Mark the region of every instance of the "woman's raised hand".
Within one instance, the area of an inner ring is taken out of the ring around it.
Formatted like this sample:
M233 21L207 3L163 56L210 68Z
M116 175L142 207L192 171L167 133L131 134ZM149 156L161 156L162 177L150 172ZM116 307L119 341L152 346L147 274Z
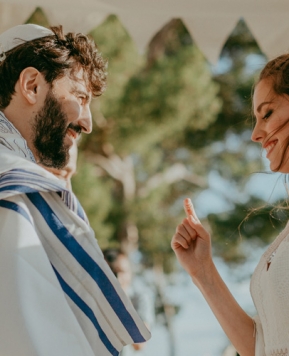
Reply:
M191 200L187 198L184 201L184 207L187 217L178 225L175 233L172 239L171 246L175 253L180 263L193 279L199 280L204 278L207 270L210 266L212 261L211 246L211 240L210 235L201 223L196 214Z
M187 216L177 228L175 234L172 239L171 245L181 265L189 274L196 285L202 293L223 329L240 355L246 356L251 356L255 355L255 349L254 324L251 317L246 314L238 304L228 289L218 272L212 260L210 235L203 226L199 220L189 199L185 199L184 206Z

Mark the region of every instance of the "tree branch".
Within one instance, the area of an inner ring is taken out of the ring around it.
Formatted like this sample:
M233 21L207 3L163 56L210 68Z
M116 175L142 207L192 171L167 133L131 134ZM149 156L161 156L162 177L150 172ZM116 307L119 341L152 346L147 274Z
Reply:
M149 194L152 190L156 189L161 185L165 184L170 185L176 182L183 180L187 181L202 188L205 188L206 184L203 178L192 173L188 171L184 164L177 163L167 169L162 173L158 173L149 179L144 187L140 188L139 193L140 196L143 197Z

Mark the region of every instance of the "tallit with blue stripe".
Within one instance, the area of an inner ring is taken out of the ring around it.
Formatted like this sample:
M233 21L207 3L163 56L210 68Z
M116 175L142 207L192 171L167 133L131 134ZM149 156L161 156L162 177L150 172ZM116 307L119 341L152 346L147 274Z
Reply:
M150 334L131 304L104 259L84 211L73 193L65 188L61 181L33 162L33 156L20 134L1 113L0 120L0 221L3 211L9 217L11 216L25 226L20 233L27 242L32 235L34 240L39 239L40 248L44 249L47 259L50 265L44 267L51 270L50 278L56 278L56 284L62 292L72 312L70 316L63 304L64 315L71 321L70 327L76 320L80 327L77 332L82 332L88 343L80 353L69 350L69 356L77 355L82 356L118 356L124 345L143 342L149 339ZM47 355L44 351L35 353L39 355ZM11 234L14 230L16 226L11 226ZM64 329L67 320L63 320ZM55 317L58 321L59 314ZM67 339L62 343L68 343ZM52 315L55 310L51 309Z

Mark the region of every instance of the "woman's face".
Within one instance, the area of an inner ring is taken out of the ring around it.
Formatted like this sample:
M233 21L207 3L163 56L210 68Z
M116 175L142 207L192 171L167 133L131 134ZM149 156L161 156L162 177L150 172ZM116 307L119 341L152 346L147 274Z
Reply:
M281 96L276 94L273 90L270 79L262 79L257 85L254 92L253 101L253 106L256 123L251 137L253 141L261 143L263 149L267 152L266 156L270 162L270 169L273 171L278 171L284 173L289 173L289 150L288 146L289 126L289 96L285 94Z

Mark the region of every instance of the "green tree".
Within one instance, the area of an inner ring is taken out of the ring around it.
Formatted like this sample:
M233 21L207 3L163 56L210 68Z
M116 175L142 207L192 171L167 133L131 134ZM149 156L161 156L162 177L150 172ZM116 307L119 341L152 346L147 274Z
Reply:
M26 23L30 23L35 24L46 27L50 27L48 26L50 25L48 20L47 17L43 11L40 7L37 7L35 10L27 20Z
M81 148L85 158L95 167L99 179L94 181L100 185L110 181L112 206L105 223L113 227L113 240L129 251L139 246L146 260L150 265L154 263L166 264L171 256L170 239L180 218L181 209L178 202L181 196L206 185L202 176L205 172L202 166L203 154L199 149L190 150L184 136L187 129L194 130L204 129L215 120L221 106L221 101L217 98L218 86L212 79L209 66L194 44L182 22L178 20L171 21L158 33L150 43L146 57L141 57L137 52L132 41L115 16L110 16L105 23L91 33L109 62L109 76L107 93L100 99L94 102L92 106L95 126L93 132L82 141ZM90 214L90 220L96 218Z

